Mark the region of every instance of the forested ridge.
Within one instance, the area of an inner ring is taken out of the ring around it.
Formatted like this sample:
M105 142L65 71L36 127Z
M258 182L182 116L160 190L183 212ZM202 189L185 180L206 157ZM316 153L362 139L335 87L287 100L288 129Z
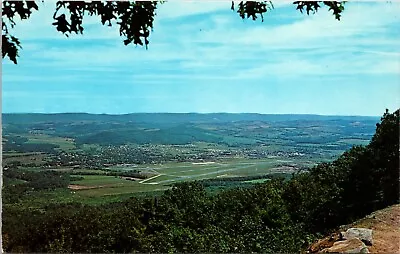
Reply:
M127 201L102 205L65 204L49 205L40 209L27 207L7 206L3 207L3 249L8 252L184 252L299 252L320 236L342 225L362 217L374 211L399 202L399 109L393 113L386 112L377 125L376 132L367 146L355 146L343 154L333 162L320 164L305 172L299 172L289 179L278 178L253 186L232 188L209 194L202 182L187 182L176 185L161 196L140 198L132 198ZM47 178L49 182L54 181L54 175L49 174ZM62 186L68 178L59 177ZM27 177L36 178L29 173Z

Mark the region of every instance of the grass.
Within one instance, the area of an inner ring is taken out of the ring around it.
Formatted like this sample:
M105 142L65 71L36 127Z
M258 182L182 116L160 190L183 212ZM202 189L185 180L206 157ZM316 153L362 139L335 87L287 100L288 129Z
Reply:
M74 185L80 185L84 189L76 190L67 189L50 192L43 191L34 202L38 203L55 202L66 202L101 203L103 198L107 202L111 200L119 200L126 197L156 193L160 193L169 188L172 184L184 181L202 180L204 179L243 176L263 175L275 172L278 165L283 162L276 158L267 158L263 159L230 159L210 164L196 164L188 162L180 163L175 162L153 165L140 165L134 169L160 174L159 176L143 181L133 181L118 177L103 175L78 175L73 173L105 172L100 170L61 168L56 170L66 171L70 171L71 176L76 176L84 178L70 183ZM266 181L264 179L243 182L250 184ZM26 170L40 170L40 168L26 168ZM303 165L310 162L306 160L302 160ZM289 160L284 161L290 163L295 161ZM296 164L301 164L297 160ZM114 170L119 167L113 167ZM31 199L34 199L32 195Z
M180 182L225 177L262 175L275 172L277 165L283 163L276 158L252 160L240 159L232 159L226 160L212 164L175 163L167 163L160 165L142 165L134 169L147 170L154 170L162 174L147 181L132 181L113 176L99 175L74 175L73 172L98 172L101 170L82 169L72 170L70 176L79 176L84 178L70 183L91 188L89 189L73 190L65 188L53 190L48 190L36 191L26 196L17 204L9 204L12 205L26 205L30 207L41 207L46 204L57 203L67 203L74 202L95 205L126 200L132 197L145 197L157 195L161 195L164 191L170 188L172 184ZM256 179L258 180L242 181L236 183L241 186L248 186L266 181L266 179ZM223 189L236 187L236 184L225 186L226 187L216 186L206 189L212 193L217 192ZM296 160L297 164L310 162L304 159L300 162ZM28 170L40 170L40 168L25 168ZM288 163L295 162L287 160Z
M10 163L14 161L17 161L24 165L25 164L34 164L37 166L43 165L45 162L46 155L45 154L33 153L16 153L12 155L8 153L3 155L3 165L8 165L6 164Z
M144 181L132 181L113 176L97 175L83 175L83 180L74 181L70 184L79 185L85 187L89 187L90 189L75 190L75 195L86 197L100 197L118 195L125 195L137 193L152 192L162 191L168 188L171 184L184 181L199 180L212 178L240 176L263 175L270 172L274 172L275 168L280 162L274 159L246 160L242 159L233 159L211 164L175 163L168 163L160 165L143 165L134 168L146 172L158 172L160 175ZM254 183L261 182L254 179ZM78 170L82 172L86 170Z
M107 169L115 171L129 171L138 170L138 168L134 166L120 166L116 165L116 166L107 167Z
M93 169L73 169L71 170L72 172L70 173L75 174L81 174L90 173L103 174L107 174L108 172L103 170Z
M209 163L172 162L161 164L152 164L133 166L116 166L109 168L116 171L126 171L135 169L144 172L151 172L159 176L150 179L145 181L133 181L118 177L103 175L78 175L73 173L106 173L102 170L84 169L72 169L68 167L56 169L59 171L69 171L72 176L78 176L84 178L70 183L74 185L80 185L87 188L78 190L63 189L59 189L52 191L41 191L36 194L32 193L23 199L31 206L38 206L49 203L63 203L76 202L88 204L97 204L120 201L132 197L139 197L155 195L159 195L173 184L178 182L218 178L241 176L247 176L262 175L275 172L277 167L283 163L295 163L299 165L305 165L311 161L301 158L285 159L284 161L277 158L251 159L233 158L211 162ZM249 185L264 182L265 178L257 180L238 182L238 184L247 184ZM28 170L40 170L40 168L25 168Z
M118 177L113 176L95 175L85 175L83 180L75 181L72 182L72 184L93 187L105 185L115 185L115 186L119 185L133 182L134 181L124 180L126 179L121 179ZM72 175L75 176L79 176L77 175Z
M25 143L45 144L49 144L58 145L60 150L69 151L74 150L77 148L76 147L73 140L65 138L52 136L47 135L43 134L39 134L35 135L28 135L25 137L29 140Z
M94 150L95 151L100 150L101 147L99 145L95 144L83 144L79 147L83 150L86 151Z
M25 195L23 199L19 203L15 204L7 204L3 203L3 206L24 206L32 208L40 208L45 205L54 204L62 204L75 202L78 203L82 203L92 205L96 205L114 202L121 201L128 199L131 197L140 196L139 194L135 193L128 193L116 195L84 195L87 193L77 191L73 191L68 189L63 188L59 188L54 190L45 190L32 192L30 195Z
M35 155L42 154L41 152L19 152L13 151L9 151L7 152L3 152L3 159L8 158L20 157L25 156Z
M90 189L75 190L75 194L76 193L81 196L94 197L114 195L129 194L140 192L149 192L163 190L169 188L163 185L154 186L150 184L142 184L137 181L132 181L117 177L112 176L92 175L85 175L83 180L74 181L70 184L85 186L83 187L94 187Z
M262 175L269 173L274 168L278 165L279 161L275 159L247 160L238 159L232 159L220 163L210 164L199 164L179 163L178 165L170 164L166 164L154 169L161 174L160 176L146 181L147 184L163 184L191 180L200 180L209 178L241 176ZM287 162L293 162L288 160Z

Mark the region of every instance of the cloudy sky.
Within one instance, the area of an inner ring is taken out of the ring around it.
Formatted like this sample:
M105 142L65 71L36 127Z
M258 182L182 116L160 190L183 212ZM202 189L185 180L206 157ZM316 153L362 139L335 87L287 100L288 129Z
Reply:
M80 112L116 114L138 112L239 112L340 115L382 115L386 107L392 111L400 106L400 3L372 2L352 2L347 4L341 22L336 21L326 8L320 10L317 14L308 16L297 11L292 3L275 2L275 9L266 15L264 21L243 20L231 10L229 1L171 1L159 6L148 50L133 45L124 46L116 27L103 27L98 18L85 18L85 34L66 38L51 25L55 2L39 3L39 11L33 14L30 20L19 22L13 32L21 41L23 48L20 53L19 64L15 65L7 59L3 59L2 76L2 112Z

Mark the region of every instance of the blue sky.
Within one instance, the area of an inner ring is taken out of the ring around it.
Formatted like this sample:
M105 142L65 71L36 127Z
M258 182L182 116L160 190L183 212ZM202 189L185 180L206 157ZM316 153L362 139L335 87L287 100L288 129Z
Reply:
M23 42L19 62L16 66L7 59L3 60L2 89L2 111L6 113L13 112L80 112L116 114L138 112L245 112L283 114L363 115L382 115L385 109L395 110L400 105L400 3L370 2L352 2L347 4L341 22L336 21L326 8L320 10L317 14L308 16L297 11L291 2L274 1L275 9L266 15L264 21L241 20L237 13L230 11L230 1L175 1L167 2L159 7L150 41L149 49L133 46L124 46L116 27L103 27L98 18L85 17L85 35L76 35L66 38L51 25L55 2L39 3L39 12L33 14L30 20L19 22L13 32Z

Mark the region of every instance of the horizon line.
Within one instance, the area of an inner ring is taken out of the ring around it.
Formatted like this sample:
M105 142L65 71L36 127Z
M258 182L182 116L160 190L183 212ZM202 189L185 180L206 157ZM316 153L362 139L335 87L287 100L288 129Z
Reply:
M331 116L354 117L380 117L383 115L354 115L328 114L306 113L269 113L247 112L141 112L119 113L101 113L79 112L2 112L2 115L9 114L19 115L28 114L46 115L67 114L79 114L98 115L121 116L125 115L140 114L196 114L200 115L223 114L243 114L264 115L289 115L312 116Z

